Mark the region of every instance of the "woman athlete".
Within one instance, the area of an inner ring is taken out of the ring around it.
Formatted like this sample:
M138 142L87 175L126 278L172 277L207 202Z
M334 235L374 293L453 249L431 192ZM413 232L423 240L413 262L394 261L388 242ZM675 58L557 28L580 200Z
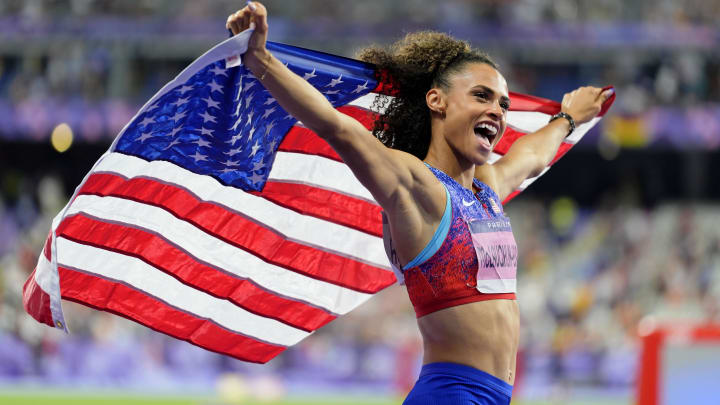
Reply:
M243 61L283 108L329 143L384 210L386 244L394 265L400 270L417 315L417 320L424 344L424 359L420 377L403 404L509 404L514 381L519 332L519 313L515 295L516 247L508 221L502 211L501 201L529 177L537 175L550 163L561 143L574 127L595 117L612 91L586 86L563 96L560 116L536 132L518 139L504 156L491 165L487 164L491 151L504 133L510 100L506 81L488 56L447 35L430 32L412 33L388 50L372 48L362 53L361 58L386 71L399 90L375 128L374 135L356 120L335 110L322 94L283 65L265 48L268 29L266 8L258 2L249 2L247 6L228 17L226 26L235 34L255 25Z

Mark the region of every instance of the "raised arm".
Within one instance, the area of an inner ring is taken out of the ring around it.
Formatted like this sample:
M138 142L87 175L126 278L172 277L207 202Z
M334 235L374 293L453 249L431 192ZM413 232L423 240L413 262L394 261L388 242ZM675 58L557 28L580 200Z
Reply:
M526 179L540 174L545 167L551 162L562 142L570 130L569 119L559 118L554 120L536 132L524 136L516 140L505 155L492 165L485 164L476 168L475 177L491 185L502 201ZM561 111L571 116L577 125L590 121L600 112L602 105L612 94L612 90L607 90L603 92L601 88L591 87L583 87L563 96Z
M393 198L399 187L407 186L412 180L408 164L409 155L386 147L379 141L358 121L336 110L322 94L306 81L287 68L266 49L266 41L268 30L266 7L257 2L249 2L247 6L228 17L226 27L236 34L254 25L254 32L250 38L247 52L243 55L243 62L283 108L329 143L383 208L388 209Z
M393 230L393 238L401 245L398 249L403 256L411 257L430 237L441 217L444 209L444 188L415 156L386 147L358 121L337 111L321 93L303 79L291 71L268 51L265 46L268 31L267 12L264 6L257 2L249 2L247 6L229 17L226 26L235 34L254 26L254 31L249 40L248 49L243 58L243 62L283 108L329 143L362 184L366 187L388 215Z

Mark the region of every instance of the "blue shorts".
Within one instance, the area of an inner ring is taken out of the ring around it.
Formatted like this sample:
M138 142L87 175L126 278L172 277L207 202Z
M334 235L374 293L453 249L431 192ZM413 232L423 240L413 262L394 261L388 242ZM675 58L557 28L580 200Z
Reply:
M454 363L438 362L424 365L421 370L419 378L415 385L402 404L406 405L509 405L511 400L512 386L499 378L472 367Z

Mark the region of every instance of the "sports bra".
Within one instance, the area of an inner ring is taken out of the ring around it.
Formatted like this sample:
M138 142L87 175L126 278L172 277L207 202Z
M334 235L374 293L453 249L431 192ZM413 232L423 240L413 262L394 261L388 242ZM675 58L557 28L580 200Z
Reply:
M446 194L446 207L441 221L432 238L420 253L405 266L401 266L393 248L387 221L383 214L383 232L386 250L399 282L405 285L418 318L441 309L478 301L498 299L516 299L517 248L509 221L504 215L499 197L490 187L475 178L473 182L477 192L466 189L445 173L425 164L444 186Z

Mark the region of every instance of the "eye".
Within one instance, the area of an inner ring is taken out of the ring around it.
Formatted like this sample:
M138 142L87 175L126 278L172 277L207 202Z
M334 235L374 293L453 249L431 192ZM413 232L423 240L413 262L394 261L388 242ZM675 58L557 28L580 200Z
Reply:
M507 102L501 102L501 107L504 111L508 111L510 107L510 104Z
M488 99L488 95L487 92L476 92L474 96L480 99L486 100Z

